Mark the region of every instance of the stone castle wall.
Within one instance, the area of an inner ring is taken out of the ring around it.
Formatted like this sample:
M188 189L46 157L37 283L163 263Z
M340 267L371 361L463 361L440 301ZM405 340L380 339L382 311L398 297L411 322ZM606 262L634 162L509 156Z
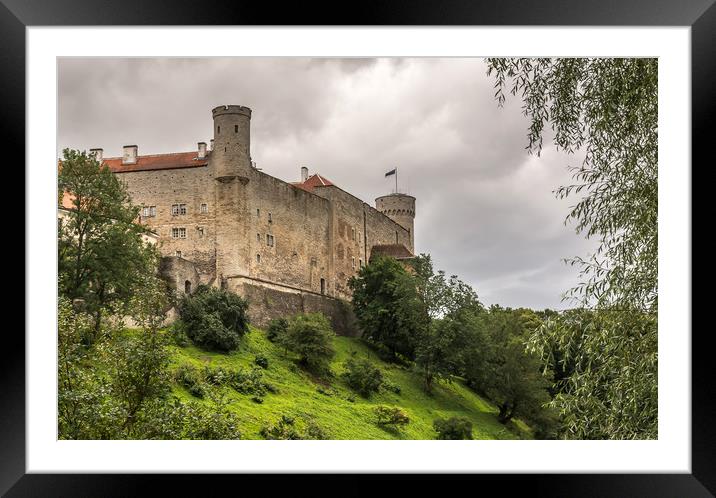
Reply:
M300 288L307 291L321 293L321 279L328 283L331 277L329 263L330 244L329 227L330 205L326 200L257 170L253 169L250 173L247 189L249 210L245 222L248 226L250 259L248 276ZM266 236L272 236L270 245Z
M182 257L195 263L203 284L213 282L215 275L215 212L213 171L210 165L203 167L120 173L116 174L127 186L133 203L146 206L156 206L156 216L142 219L159 237L158 251L164 256L175 256L179 250ZM187 207L187 215L172 215L172 204L186 203ZM172 228L186 228L186 239L172 238ZM207 204L208 213L201 213L201 203Z

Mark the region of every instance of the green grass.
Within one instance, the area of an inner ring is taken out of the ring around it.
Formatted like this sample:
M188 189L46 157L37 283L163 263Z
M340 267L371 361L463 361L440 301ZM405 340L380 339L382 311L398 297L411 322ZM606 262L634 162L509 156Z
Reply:
M431 395L424 392L420 376L415 371L381 361L376 354L359 339L340 337L335 338L336 355L331 364L332 377L318 379L297 366L293 357L267 340L263 331L253 328L242 340L240 350L227 354L207 352L193 346L183 347L172 346L172 369L182 364L189 364L200 368L206 365L236 370L240 367L253 368L255 355L262 354L269 359L269 368L264 371L264 379L278 389L277 394L267 393L261 405L252 401L250 395L241 394L227 386L210 388L220 391L230 403L229 408L239 415L241 422L240 429L244 439L261 439L259 432L263 426L275 423L282 414L302 419L312 419L333 439L363 440L370 439L434 439L436 434L432 426L434 420L439 417L463 416L473 421L473 439L513 439L530 437L529 428L519 420L504 426L496 420L497 409L464 385L460 380L436 384ZM382 391L366 399L353 392L340 377L344 363L352 355L369 359L383 370L384 377L401 388L401 394ZM394 430L383 429L374 422L373 408L378 405L398 406L410 416L410 423L402 429ZM174 393L183 400L195 400L183 386L174 385Z

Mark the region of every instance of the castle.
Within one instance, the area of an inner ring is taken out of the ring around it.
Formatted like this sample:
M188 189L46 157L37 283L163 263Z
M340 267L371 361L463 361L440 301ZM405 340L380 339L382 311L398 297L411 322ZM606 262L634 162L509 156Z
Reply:
M299 312L320 311L331 317L335 328L342 333L354 333L349 305L350 291L346 283L376 254L386 254L398 258L410 258L414 253L415 198L405 194L395 193L377 198L374 208L317 173L309 176L307 167L302 167L300 181L288 183L260 171L250 160L250 108L236 104L213 108L213 137L208 148L206 142L198 142L197 151L140 156L136 145L124 146L122 158L102 158L103 149L90 149L92 154L125 182L134 203L142 206L141 221L158 235L158 246L162 256L161 273L178 292L190 293L200 284L219 286L236 292L250 300L249 314L254 324L263 325L270 319Z

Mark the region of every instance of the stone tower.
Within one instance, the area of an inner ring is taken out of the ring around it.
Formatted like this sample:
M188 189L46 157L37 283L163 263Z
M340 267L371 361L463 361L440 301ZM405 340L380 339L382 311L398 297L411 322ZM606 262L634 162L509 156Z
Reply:
M213 148L210 159L213 168L215 181L216 257L217 283L224 286L225 278L248 275L249 266L248 187L251 172L250 145L250 128L251 108L237 105L218 106L212 110L214 130Z
M376 209L390 218L408 231L410 236L410 251L414 253L414 229L415 207L415 197L406 194L398 193L394 193L376 198Z

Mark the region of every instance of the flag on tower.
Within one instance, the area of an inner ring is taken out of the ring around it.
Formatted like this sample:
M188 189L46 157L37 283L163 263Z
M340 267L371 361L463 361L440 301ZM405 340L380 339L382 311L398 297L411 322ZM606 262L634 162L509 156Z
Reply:
M394 168L394 169L386 173L385 172L385 177L387 177L391 175L396 174L397 168Z

